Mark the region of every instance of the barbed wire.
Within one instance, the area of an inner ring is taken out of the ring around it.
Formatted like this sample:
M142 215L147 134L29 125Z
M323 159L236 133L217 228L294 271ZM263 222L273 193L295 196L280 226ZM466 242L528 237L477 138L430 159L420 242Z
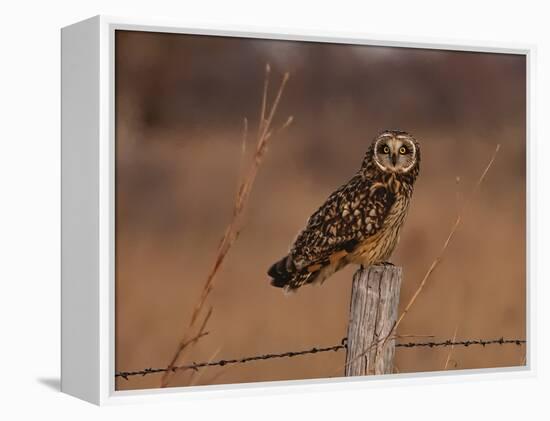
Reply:
M254 361L281 358L291 358L297 356L327 352L336 352L347 348L347 338L343 338L340 344L327 347L314 347L310 349L298 351L289 351L281 353L270 353L261 355L249 356L236 359L224 359L215 361L195 363L169 368L146 368L141 370L116 372L114 377L119 377L127 380L133 376L142 376L170 371L174 372L182 370L193 370L197 371L201 368L215 366L224 366L234 364L242 364ZM460 346L468 347L474 345L479 345L484 347L488 345L495 345L514 344L519 346L525 344L527 340L519 339L505 339L502 337L498 339L479 339L455 340L416 342L396 343L395 347L407 348L424 347L433 348L437 347Z
M502 337L498 339L487 340L479 339L455 341L449 340L444 341L440 342L427 342L415 343L413 342L396 344L395 346L398 347L410 348L417 347L437 347L458 346L462 346L467 347L473 345L479 345L483 346L497 344L503 345L504 344L509 344L522 345L526 343L526 340L520 339L505 339Z

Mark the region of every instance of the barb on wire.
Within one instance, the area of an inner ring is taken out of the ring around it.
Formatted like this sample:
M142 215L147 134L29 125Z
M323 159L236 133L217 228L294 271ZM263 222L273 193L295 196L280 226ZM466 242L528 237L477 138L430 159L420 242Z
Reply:
M179 370L197 370L201 368L215 366L224 366L232 364L244 364L252 361L265 360L279 358L292 358L292 357L333 351L336 352L347 348L347 338L343 338L340 344L327 347L314 347L310 349L298 351L291 351L280 353L271 353L260 355L244 357L237 359L221 359L223 360L195 363L186 365L162 368L146 368L141 370L116 372L114 377L118 377L128 380L132 376L143 376L158 373L175 372ZM397 343L394 347L409 348L413 348L418 347L429 348L455 346L462 346L467 347L475 345L483 346L499 344L500 345L508 344L523 345L527 341L523 339L505 339L502 337L498 339L471 339L455 341L450 339L443 341L415 342Z

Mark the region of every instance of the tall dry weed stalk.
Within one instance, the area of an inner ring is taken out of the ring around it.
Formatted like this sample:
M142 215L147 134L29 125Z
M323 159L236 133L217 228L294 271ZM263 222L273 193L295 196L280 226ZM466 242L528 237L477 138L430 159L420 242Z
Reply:
M185 350L194 344L202 337L208 334L206 327L213 310L212 306L207 306L206 302L214 286L215 279L228 253L238 238L243 226L244 211L259 169L267 151L268 141L277 133L286 128L292 123L293 117L289 116L283 125L276 129L272 129L272 124L290 74L285 72L275 98L269 108L267 100L271 69L268 63L265 69L265 75L259 121L255 149L247 170L244 170L248 132L248 120L244 118L242 137L242 156L240 181L234 203L230 222L225 230L217 250L213 264L207 276L200 295L193 309L190 320L183 336L161 380L161 387L167 386L176 370L176 365L183 355ZM197 322L203 316L198 331L196 330Z

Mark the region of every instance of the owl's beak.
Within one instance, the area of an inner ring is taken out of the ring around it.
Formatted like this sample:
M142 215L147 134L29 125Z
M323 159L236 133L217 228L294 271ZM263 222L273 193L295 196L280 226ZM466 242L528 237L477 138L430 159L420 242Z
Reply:
M391 159L392 163L394 167L395 167L395 166L397 162L397 154L393 154L392 152Z

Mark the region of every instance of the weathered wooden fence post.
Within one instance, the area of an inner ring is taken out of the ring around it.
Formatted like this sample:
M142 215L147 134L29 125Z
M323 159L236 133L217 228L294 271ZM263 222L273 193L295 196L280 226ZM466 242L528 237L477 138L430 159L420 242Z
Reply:
M348 327L345 375L350 376L377 374L387 374L393 372L393 362L395 347L395 339L384 340L391 331L397 319L399 299L402 277L402 271L400 267L390 266L371 266L357 271L354 275L350 305L350 318Z

